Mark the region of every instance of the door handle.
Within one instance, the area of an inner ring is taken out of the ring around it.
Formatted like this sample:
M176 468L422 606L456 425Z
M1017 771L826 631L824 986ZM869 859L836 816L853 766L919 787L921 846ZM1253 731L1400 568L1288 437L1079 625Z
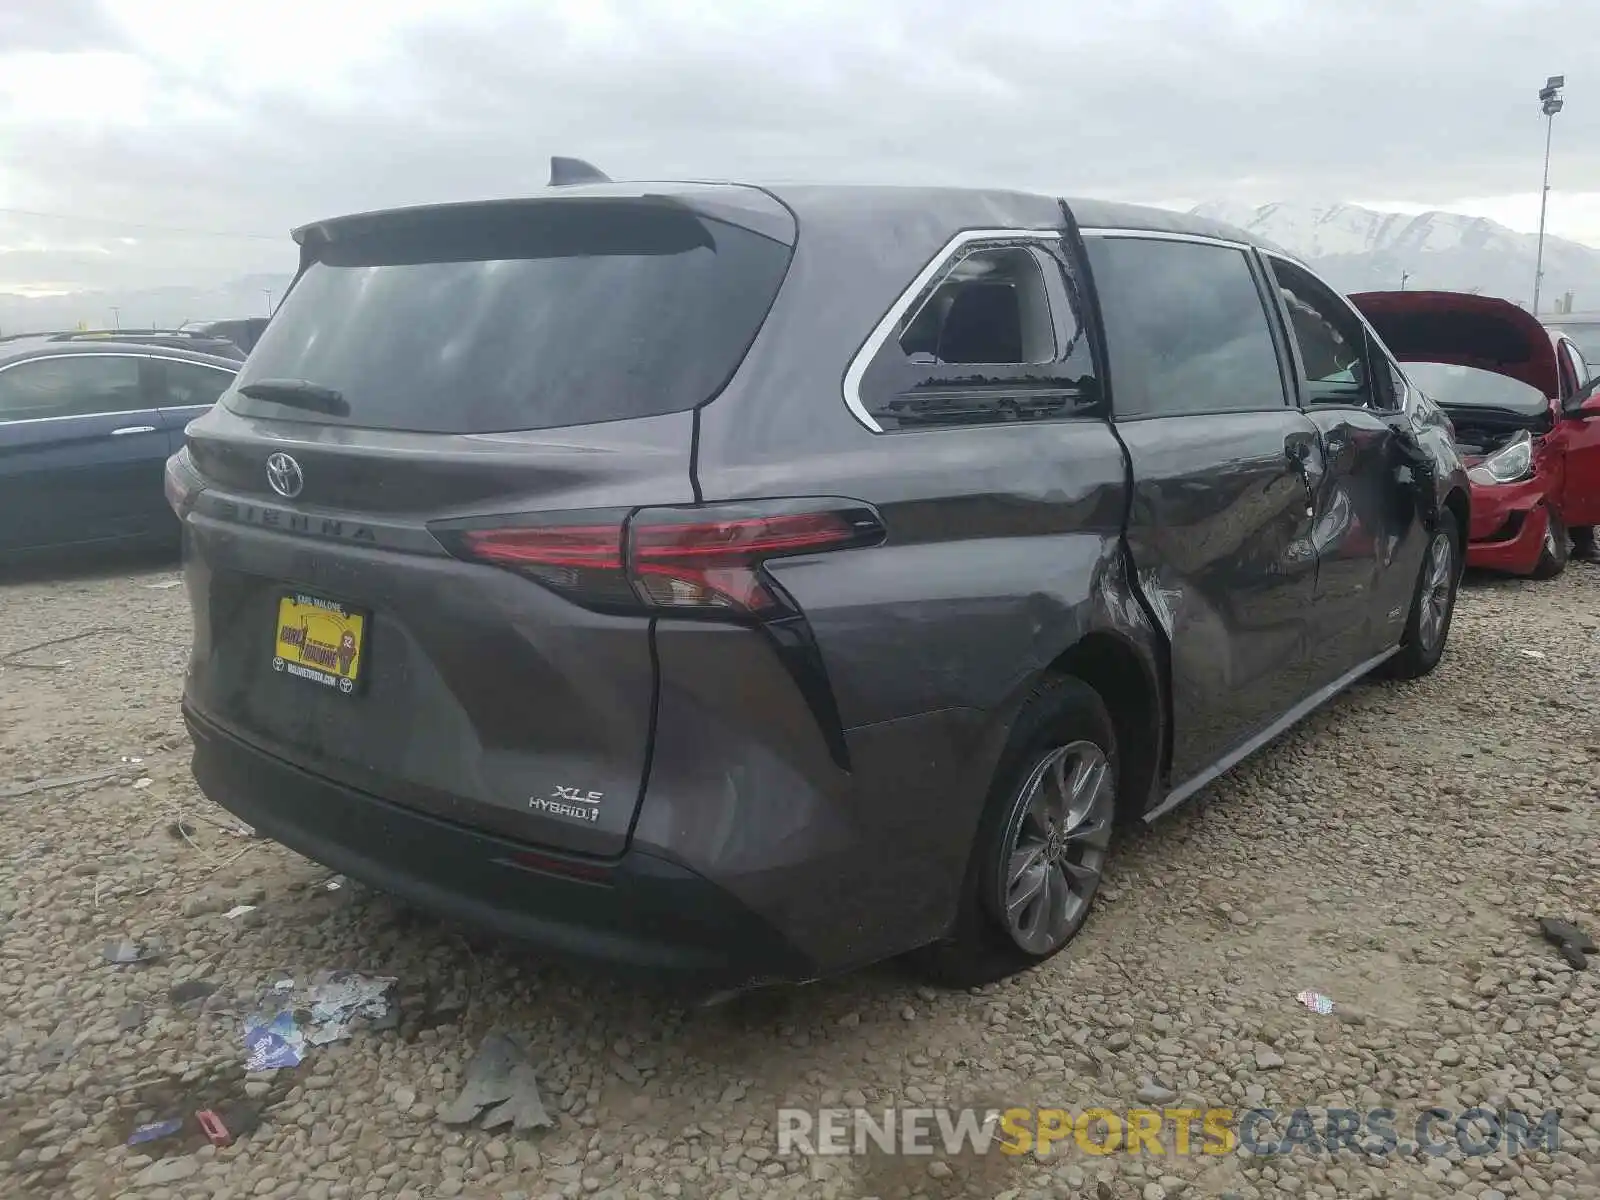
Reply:
M133 434L156 432L156 427L149 425L142 425L138 426L128 426L115 429L111 431L111 436L117 436Z

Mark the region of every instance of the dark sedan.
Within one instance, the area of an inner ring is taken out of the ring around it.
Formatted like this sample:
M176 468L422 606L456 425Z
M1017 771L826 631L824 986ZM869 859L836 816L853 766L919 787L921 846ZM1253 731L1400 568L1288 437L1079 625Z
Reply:
M165 460L183 444L184 426L207 410L232 381L240 361L130 336L41 335L0 341L0 559L67 546L110 544L176 544L178 526L162 492Z

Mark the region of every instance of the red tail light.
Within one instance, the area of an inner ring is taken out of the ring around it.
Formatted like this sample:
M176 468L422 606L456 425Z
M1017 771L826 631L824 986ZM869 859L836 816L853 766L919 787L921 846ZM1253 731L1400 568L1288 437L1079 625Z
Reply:
M164 468L164 493L168 505L180 519L186 516L196 498L204 488L204 482L194 469L188 451L185 447L169 457Z
M601 607L626 607L638 603L624 573L621 543L624 517L619 513L614 524L554 524L534 526L515 525L495 528L469 529L450 534L435 531L450 551L462 558L512 570L532 578L573 599Z
M513 570L535 579L581 604L605 608L713 612L761 617L785 613L785 600L760 568L769 559L878 544L885 537L882 523L870 508L857 502L828 499L703 506L650 508L610 521L578 514L535 517L491 528L435 527L436 536L456 556Z

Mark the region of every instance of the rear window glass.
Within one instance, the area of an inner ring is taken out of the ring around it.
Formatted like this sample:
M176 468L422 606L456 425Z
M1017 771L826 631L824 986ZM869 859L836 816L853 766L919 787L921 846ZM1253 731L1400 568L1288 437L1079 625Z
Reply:
M1532 414L1547 410L1549 401L1537 388L1499 373L1466 366L1428 362L1406 362L1405 369L1408 379L1439 404L1493 407Z
M300 380L340 392L349 412L335 415L229 393L223 403L239 412L364 427L425 432L504 432L636 418L687 410L712 397L735 371L762 323L787 269L790 248L756 232L659 202L547 201L465 213L440 210L391 221L324 246L278 308L237 380L241 387L266 380Z

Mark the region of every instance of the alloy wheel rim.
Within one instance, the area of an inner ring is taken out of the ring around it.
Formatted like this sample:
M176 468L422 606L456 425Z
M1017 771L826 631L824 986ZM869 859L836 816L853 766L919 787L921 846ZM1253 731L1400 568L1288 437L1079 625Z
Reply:
M1451 588L1452 549L1449 537L1442 531L1435 535L1430 547L1420 615L1421 632L1424 648L1431 651L1440 636L1449 607Z
M1099 886L1114 818L1115 780L1104 752L1090 741L1076 741L1049 751L1035 765L1015 798L1014 811L1018 813L1005 864L1002 901L1005 923L1014 942L1027 953L1043 956L1060 946L1080 923Z

